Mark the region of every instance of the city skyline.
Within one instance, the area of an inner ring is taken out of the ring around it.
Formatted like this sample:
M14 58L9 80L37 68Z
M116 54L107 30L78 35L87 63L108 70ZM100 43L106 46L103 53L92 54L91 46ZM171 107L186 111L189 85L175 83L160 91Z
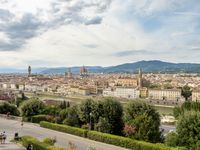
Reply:
M29 65L35 67L46 66L50 67L67 66L80 66L84 65L95 66L108 66L115 65L143 60L160 60L169 62L192 63L200 63L199 59L200 53L199 37L200 17L200 5L198 0L185 0L181 1L171 0L127 0L123 1L117 0L75 0L71 1L55 0L32 0L28 1L24 0L19 1L17 0L10 1L6 0L1 0L0 9L0 67L7 68L15 68L13 67L25 68Z

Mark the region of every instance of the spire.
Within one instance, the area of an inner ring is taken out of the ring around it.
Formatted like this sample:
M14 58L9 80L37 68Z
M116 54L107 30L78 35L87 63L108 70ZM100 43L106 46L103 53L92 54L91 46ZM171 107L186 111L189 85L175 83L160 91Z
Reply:
M138 75L138 84L139 88L142 88L142 70L143 69L139 68Z

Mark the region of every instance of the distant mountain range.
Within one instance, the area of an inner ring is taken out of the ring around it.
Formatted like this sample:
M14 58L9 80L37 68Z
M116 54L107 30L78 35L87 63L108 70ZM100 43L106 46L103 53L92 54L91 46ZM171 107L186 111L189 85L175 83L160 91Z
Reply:
M157 60L154 60L150 61L140 61L132 63L127 63L119 65L106 67L96 66L85 66L91 74L92 73L102 73L100 72L107 73L111 73L130 72L137 72L138 70L138 68L140 68L144 71L142 72L150 72L155 73L159 72L164 73L174 73L178 72L189 73L200 73L200 64L190 63L175 63L165 62ZM62 74L68 71L68 67L61 67L51 68L45 67L47 68L32 68L32 72L34 73L43 74ZM25 73L28 71L24 69L21 70L9 68L10 69L0 68L0 73ZM82 66L78 66L76 67L70 67L71 71L74 73L79 73L80 67Z

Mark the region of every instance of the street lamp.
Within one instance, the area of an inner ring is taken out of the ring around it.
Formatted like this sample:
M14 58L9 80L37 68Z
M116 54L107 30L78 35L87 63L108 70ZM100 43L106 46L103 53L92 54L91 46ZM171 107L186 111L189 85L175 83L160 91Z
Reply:
M90 122L90 130L92 130L92 115L93 115L91 111L89 114L90 118L89 116Z

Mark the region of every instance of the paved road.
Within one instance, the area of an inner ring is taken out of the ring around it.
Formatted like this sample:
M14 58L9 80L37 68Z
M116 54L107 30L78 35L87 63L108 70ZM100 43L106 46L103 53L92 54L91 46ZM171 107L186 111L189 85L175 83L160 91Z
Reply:
M8 143L8 142L5 144L0 144L0 150L24 150L26 149L18 145L13 143Z
M71 142L76 145L76 149L79 150L87 150L90 146L94 147L98 150L126 150L126 149L119 147L103 143L94 141L80 137L64 133L51 130L39 127L40 126L35 124L29 123L25 123L23 127L21 127L20 122L15 120L8 120L4 118L0 118L0 132L1 132L5 131L7 135L8 139L12 139L14 135L15 132L18 132L20 136L26 135L30 135L39 138L37 139L42 139L46 137L56 137L57 141L56 146L67 148L65 147L69 147L69 142Z

